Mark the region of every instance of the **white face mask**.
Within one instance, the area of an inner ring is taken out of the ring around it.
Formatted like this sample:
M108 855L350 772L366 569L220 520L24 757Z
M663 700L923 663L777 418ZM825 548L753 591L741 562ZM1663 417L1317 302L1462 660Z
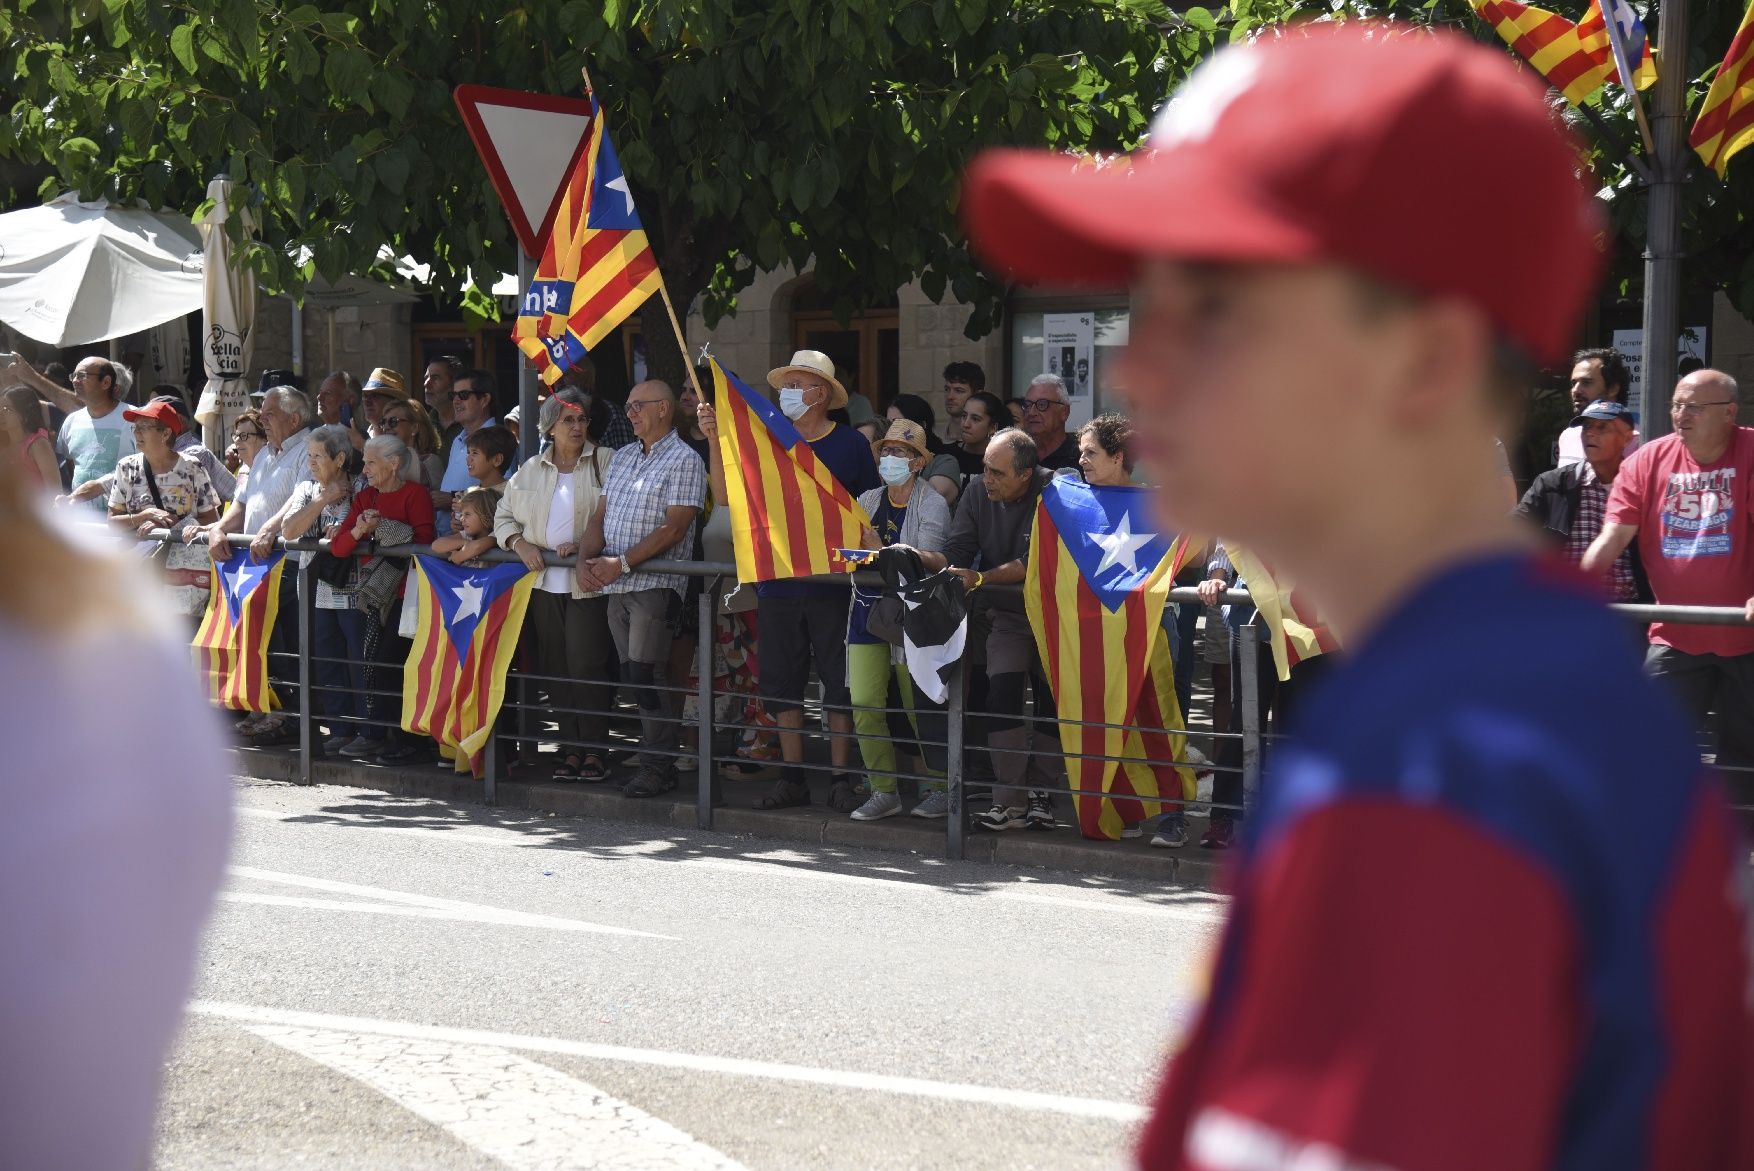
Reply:
M906 458L893 455L885 455L880 458L878 466L879 475L887 485L896 486L911 478L910 461Z
M806 391L798 388L786 387L779 390L779 405L782 412L787 418L795 421L807 412L808 408L804 400Z

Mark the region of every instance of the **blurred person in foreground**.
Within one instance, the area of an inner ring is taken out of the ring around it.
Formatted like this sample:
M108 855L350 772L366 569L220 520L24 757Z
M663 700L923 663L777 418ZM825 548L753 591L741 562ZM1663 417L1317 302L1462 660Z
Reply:
M164 1069L192 983L198 940L222 878L230 825L230 795L220 729L191 668L186 634L161 605L148 569L95 535L51 517L39 489L12 452L0 450L0 563L0 707L8 718L9 812L0 831L0 1057L0 1165L9 1168L143 1168L150 1164L154 1113ZM95 736L89 716L94 685L117 697ZM171 742L173 751L141 751Z
M1134 394L1164 523L1179 531L1224 532L1284 569L1343 634L1349 653L1305 700L1268 768L1231 875L1235 897L1204 1007L1175 1059L1139 1145L1143 1167L1233 1171L1323 1167L1409 1170L1639 1167L1718 1171L1754 1166L1754 1059L1745 850L1675 701L1642 674L1619 620L1506 511L1499 480L1478 453L1511 429L1538 362L1562 356L1598 281L1600 213L1576 174L1578 147L1546 107L1542 89L1501 54L1458 38L1375 22L1298 28L1221 52L1183 85L1129 169L1078 169L1062 156L990 154L972 166L962 205L975 250L1010 279L1056 285L1131 283L1134 315L1122 379Z

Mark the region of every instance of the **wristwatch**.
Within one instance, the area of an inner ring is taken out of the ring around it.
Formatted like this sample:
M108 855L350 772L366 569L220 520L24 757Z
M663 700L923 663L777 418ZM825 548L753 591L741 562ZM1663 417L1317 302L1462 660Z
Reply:
M625 575L632 573L632 568L624 554L617 557L622 574Z

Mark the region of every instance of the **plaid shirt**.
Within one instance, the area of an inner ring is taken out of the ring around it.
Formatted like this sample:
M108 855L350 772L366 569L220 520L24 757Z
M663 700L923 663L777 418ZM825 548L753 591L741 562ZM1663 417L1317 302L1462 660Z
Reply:
M705 496L706 470L699 456L672 429L647 452L638 441L614 451L604 485L604 556L619 556L640 543L667 520L667 508L680 505L700 510ZM619 593L667 587L685 596L688 581L684 576L637 569L608 585L606 593ZM693 535L699 512L676 544L652 557L646 564L690 559L694 547Z
M1578 508L1564 545L1564 553L1568 562L1575 566L1581 564L1584 554L1603 528L1610 486L1601 482L1590 464L1584 463L1581 470ZM1633 602L1637 600L1637 588L1631 562L1630 548L1616 559L1606 577L1612 602Z

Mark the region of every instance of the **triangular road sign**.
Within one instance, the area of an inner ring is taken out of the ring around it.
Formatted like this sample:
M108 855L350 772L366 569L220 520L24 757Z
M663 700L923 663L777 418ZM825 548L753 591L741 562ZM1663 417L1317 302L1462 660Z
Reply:
M590 111L588 100L467 84L456 87L454 96L459 112L527 256L539 258L558 209L562 187L584 146Z

